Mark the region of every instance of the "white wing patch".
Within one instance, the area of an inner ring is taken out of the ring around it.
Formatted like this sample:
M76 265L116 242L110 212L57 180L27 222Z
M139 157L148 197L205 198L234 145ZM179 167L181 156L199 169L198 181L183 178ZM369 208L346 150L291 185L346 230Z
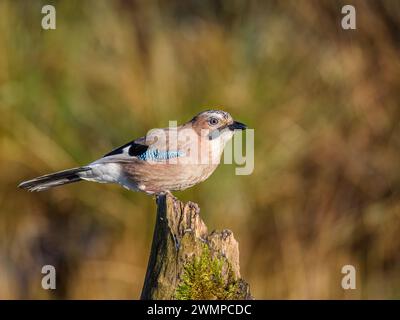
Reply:
M88 181L92 181L102 183L117 183L121 180L122 170L122 166L116 163L93 163L88 166L92 169L78 174L83 179Z

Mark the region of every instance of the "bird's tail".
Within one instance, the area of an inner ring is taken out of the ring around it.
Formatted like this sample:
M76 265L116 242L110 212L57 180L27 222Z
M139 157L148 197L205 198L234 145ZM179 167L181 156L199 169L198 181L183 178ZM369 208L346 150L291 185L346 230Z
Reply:
M18 187L25 189L29 191L37 191L37 192L49 189L50 188L67 184L75 182L82 180L78 173L90 170L90 167L81 167L60 171L55 173L49 174L35 178L31 180L25 181L19 184Z

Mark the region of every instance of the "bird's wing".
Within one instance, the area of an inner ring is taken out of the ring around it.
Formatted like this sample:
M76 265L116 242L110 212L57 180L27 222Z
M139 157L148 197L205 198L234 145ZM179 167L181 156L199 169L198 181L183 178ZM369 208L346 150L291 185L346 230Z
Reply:
M114 149L110 152L104 155L103 158L109 157L122 156L130 157L137 156L144 153L148 150L149 146L141 142L142 137L138 139L134 140L127 143L119 147Z
M186 155L185 151L189 142L185 140L180 141L177 138L174 142L172 136L169 133L169 129L155 129L150 131L147 135L127 143L113 150L102 157L100 162L120 162L131 161L133 158L141 161L153 161L162 162L172 158L182 157Z

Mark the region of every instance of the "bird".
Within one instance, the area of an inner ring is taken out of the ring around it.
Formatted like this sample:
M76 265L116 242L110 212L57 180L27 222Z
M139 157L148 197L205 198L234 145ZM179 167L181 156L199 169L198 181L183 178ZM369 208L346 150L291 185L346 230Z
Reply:
M248 127L241 122L235 121L229 113L221 110L206 110L196 115L189 121L179 126L151 130L144 136L129 142L113 150L97 160L86 165L41 176L20 183L18 187L31 191L39 192L55 187L77 182L82 180L101 183L113 183L118 184L129 190L140 191L150 195L161 195L189 188L207 179L219 165L225 145L233 137L235 130L244 130Z

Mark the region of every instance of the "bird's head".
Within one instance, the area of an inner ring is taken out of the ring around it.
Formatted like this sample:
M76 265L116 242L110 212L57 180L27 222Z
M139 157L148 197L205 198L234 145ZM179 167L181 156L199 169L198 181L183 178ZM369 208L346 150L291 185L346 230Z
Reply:
M195 131L201 136L206 138L209 140L221 140L225 143L232 137L235 130L244 130L248 127L246 125L240 122L234 120L231 115L227 112L219 110L207 110L196 115L191 121L192 126Z

